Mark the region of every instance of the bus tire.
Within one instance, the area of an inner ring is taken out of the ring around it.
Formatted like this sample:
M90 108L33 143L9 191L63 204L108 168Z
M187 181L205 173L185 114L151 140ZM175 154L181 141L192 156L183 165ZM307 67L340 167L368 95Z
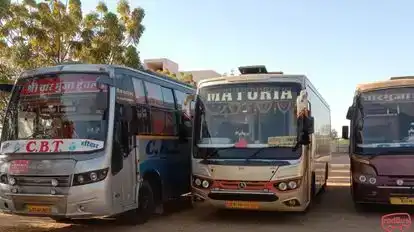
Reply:
M147 222L152 215L154 211L155 207L154 194L152 187L148 181L144 180L143 183L140 188L139 193L138 208L136 209L137 223L140 224Z
M130 225L137 225L146 223L149 220L153 213L155 208L154 197L153 191L151 186L149 182L146 180L144 180L139 190L138 204L138 208L135 209L127 212L121 216L121 219L123 223Z

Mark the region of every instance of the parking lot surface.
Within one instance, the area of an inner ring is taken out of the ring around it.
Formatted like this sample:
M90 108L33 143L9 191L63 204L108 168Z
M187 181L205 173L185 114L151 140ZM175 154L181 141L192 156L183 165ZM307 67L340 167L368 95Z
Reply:
M12 216L0 214L0 232L92 232L96 231L103 232L130 232L134 231L157 232L173 232L177 231L190 232L212 232L248 231L297 232L305 231L322 232L326 231L349 232L361 231L365 232L376 231L384 231L381 227L381 216L393 212L398 209L384 208L373 209L369 212L359 213L355 211L351 201L349 187L349 165L346 157L335 157L331 166L328 190L317 198L316 202L308 213L289 213L222 211L215 209L204 203L198 205L192 209L178 209L169 215L156 217L144 225L134 226L123 226L109 220L97 220L85 222L81 225L74 225L55 223L49 219ZM405 231L414 231L412 228Z

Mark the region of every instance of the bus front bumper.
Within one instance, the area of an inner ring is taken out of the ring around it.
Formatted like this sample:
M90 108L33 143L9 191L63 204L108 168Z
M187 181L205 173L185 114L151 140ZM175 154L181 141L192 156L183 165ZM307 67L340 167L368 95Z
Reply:
M194 196L202 199L208 202L215 207L219 208L247 210L266 211L289 211L300 212L305 211L309 203L299 195L300 189L283 193L250 191L228 190L214 190L208 191L199 189L194 187L193 192Z
M356 183L354 181L352 188L353 198L354 202L359 203L368 203L388 205L414 205L414 187L408 186L382 186L362 184Z
M70 187L69 191L67 195L51 194L30 194L10 193L10 186L2 184L1 189L3 192L0 197L0 209L3 213L28 216L45 217L60 217L77 219L109 216L111 213L110 209L111 199L107 199L107 196L104 190L104 182L99 182L80 186Z

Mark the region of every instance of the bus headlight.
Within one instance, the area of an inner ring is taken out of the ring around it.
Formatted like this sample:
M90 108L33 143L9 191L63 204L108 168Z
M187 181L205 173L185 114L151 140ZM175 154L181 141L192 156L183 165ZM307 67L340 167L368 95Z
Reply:
M211 187L212 183L212 181L207 179L195 176L193 176L193 185L198 188L202 188L207 189Z
M89 172L79 173L74 175L73 182L73 186L83 185L86 184L95 183L104 180L106 177L108 172L108 168L106 168L104 169L91 171Z
M205 180L203 180L202 183L202 187L207 188L210 186L209 182Z
M359 180L361 183L365 183L367 179L365 175L361 175L359 176Z
M377 182L377 178L375 176L367 175L362 175L364 174L360 175L359 174L358 179L359 183L364 184L368 184L375 185Z
M16 183L16 179L13 177L9 177L8 179L8 183L11 185L15 185Z
M194 182L195 184L195 185L199 186L203 183L202 182L199 178L196 178Z
M288 187L291 189L295 189L297 187L297 183L295 181L291 181L288 183Z
M279 182L273 183L274 187L280 191L285 191L297 189L300 185L300 179L296 179L292 180L287 180Z
M282 182L278 184L278 189L282 191L283 191L287 190L287 186L288 187L286 183L284 182Z

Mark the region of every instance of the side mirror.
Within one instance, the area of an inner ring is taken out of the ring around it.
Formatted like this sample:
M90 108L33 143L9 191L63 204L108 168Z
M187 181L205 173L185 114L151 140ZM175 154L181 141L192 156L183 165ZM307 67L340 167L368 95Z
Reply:
M103 110L107 109L108 105L108 97L107 92L100 92L97 94L96 101L96 108L99 110Z
M121 171L123 167L123 161L122 146L120 143L116 142L114 142L113 145L113 150L111 160L111 166L112 164L111 172L114 176L115 175Z
M128 123L124 122L126 121L121 121L120 125L121 133L121 139L120 143L121 147L121 152L122 150L123 155L127 155L130 151L130 134L127 132L129 132Z
M137 108L136 106L132 106L131 108L132 118L130 122L130 133L132 136L137 134L139 131L138 132L139 125L139 121L137 112Z
M307 125L308 125L307 129L307 133L309 134L313 134L314 132L314 117L311 116L307 118Z
M128 106L125 106L125 104L122 108L122 119L128 122L131 122L133 118L133 116L132 107Z
M185 143L183 142L187 142L188 141L187 136L188 138L187 132L185 128L185 125L183 124L181 124L179 128L179 141Z
M313 133L314 127L314 121L313 117L309 116L310 117L306 117L302 115L298 118L297 119L297 127L298 125L297 132L297 138L298 144L303 145L309 145L311 136L309 136Z
M355 108L352 106L351 105L348 109L346 117L347 120L351 120L352 116L354 113Z
M302 135L299 142L301 145L309 145L310 143L310 134L302 134Z
M347 126L342 126L342 138L345 139L349 139L349 127Z

